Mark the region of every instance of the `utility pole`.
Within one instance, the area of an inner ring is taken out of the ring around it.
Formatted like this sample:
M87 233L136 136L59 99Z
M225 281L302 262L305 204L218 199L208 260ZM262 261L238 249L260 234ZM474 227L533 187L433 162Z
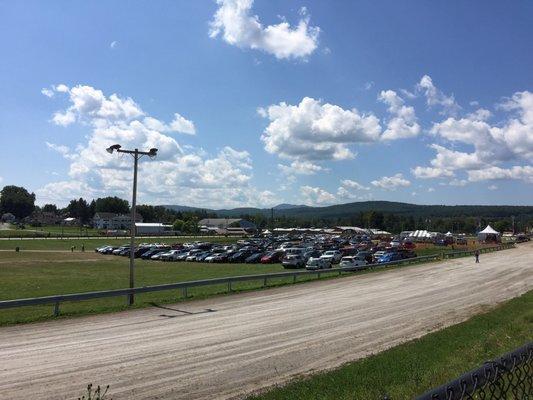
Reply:
M143 155L147 155L153 159L157 154L157 149L153 148L148 151L139 151L137 148L133 150L122 150L121 145L115 144L105 150L111 154L115 151L118 153L124 153L132 155L134 159L133 191L132 196L130 240L129 281L129 287L134 289L135 285L135 244L136 224L135 226L136 218L136 204L137 182L138 161ZM128 297L128 305L134 305L134 294L130 293Z

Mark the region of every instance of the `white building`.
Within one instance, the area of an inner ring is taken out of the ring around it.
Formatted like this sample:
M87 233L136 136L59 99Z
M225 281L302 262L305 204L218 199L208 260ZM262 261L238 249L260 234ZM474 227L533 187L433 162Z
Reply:
M98 229L109 230L125 230L130 229L131 225L131 219L130 215L110 213L106 212L97 212L93 219L93 224L94 228ZM136 222L142 222L143 220L141 215L136 214Z
M160 223L149 223L135 222L136 230L137 235L165 235L174 234L173 227L174 226L166 224Z

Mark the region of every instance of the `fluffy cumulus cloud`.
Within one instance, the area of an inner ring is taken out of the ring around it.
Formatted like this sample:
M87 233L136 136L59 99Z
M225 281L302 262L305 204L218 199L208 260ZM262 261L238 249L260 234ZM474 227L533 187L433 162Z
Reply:
M252 14L253 0L217 0L218 8L210 25L210 36L214 38L220 35L228 44L244 48L260 50L272 54L279 59L300 58L304 59L315 51L318 45L318 39L320 31L318 27L310 26L310 20L305 7L300 10L300 19L297 25L293 27L283 19L280 23L266 26L261 23L258 16Z
M373 142L379 139L381 130L378 118L371 114L367 115L359 113L356 109L347 110L335 105L323 102L306 96L298 105L290 105L283 102L266 108L258 110L261 115L269 120L269 124L265 130L261 138L264 143L266 151L284 158L290 158L304 160L340 160L353 158L355 154L348 146L357 143Z
M394 191L399 188L411 186L411 182L403 177L403 174L399 173L389 177L385 176L377 180L372 181L371 184L376 187L386 190Z
M384 140L392 140L415 137L420 133L420 126L416 121L415 109L411 106L406 106L404 101L394 90L388 90L380 92L379 100L388 105L388 110L393 116L387 123L387 127L381 138Z
M349 179L344 179L346 180L341 180L341 184L338 188L336 194L338 199L342 201L343 200L372 200L372 194L368 192L371 188Z
M532 182L528 172L532 167L528 165L511 165L523 163L529 164L533 158L533 92L518 92L497 107L505 113L504 120L492 122L493 114L488 110L481 108L462 117L450 117L434 124L430 130L431 135L448 144L447 147L435 144L430 146L436 153L435 157L430 161L430 166L418 166L412 169L412 173L418 178L438 178L455 176L459 171L465 171L470 182L494 179L520 179L526 182ZM460 146L467 150L452 150L450 146ZM504 168L503 163L510 166Z
M336 200L335 195L319 187L305 186L300 187L300 192L302 196L304 203L308 205L324 205L333 204Z
M440 90L435 86L431 77L427 75L424 75L416 86L415 91L424 95L428 106L429 107L440 106L442 114L453 114L457 113L460 107L455 100L454 95L447 96Z
M301 161L295 160L289 165L282 164L278 164L278 168L286 175L313 175L319 172L326 171L327 169L319 165L313 163L309 161Z
M55 113L52 121L61 127L79 122L90 129L87 141L74 149L47 141L46 146L52 151L56 151L70 161L69 174L70 180L51 183L37 191L38 196L63 203L74 197L92 197L104 195L118 195L128 199L131 191L132 160L128 155L108 154L105 149L116 142L125 148L159 148L157 159L153 160L142 160L140 164L139 181L139 193L141 201L194 204L201 206L233 206L246 204L271 205L275 197L271 192L258 190L251 187L252 161L248 152L225 147L213 155L189 146L183 148L170 133L177 132L195 134L194 124L178 113L167 123L147 115L132 99L113 94L107 96L100 90L87 86L68 87L61 85L55 87L54 92L67 94L69 103L66 108Z

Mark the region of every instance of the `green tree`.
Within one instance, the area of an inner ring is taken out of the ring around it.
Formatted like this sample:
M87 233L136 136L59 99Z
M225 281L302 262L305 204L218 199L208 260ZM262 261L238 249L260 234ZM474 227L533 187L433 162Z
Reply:
M0 192L0 207L1 213L10 213L19 219L29 216L34 210L35 206L35 193L29 193L24 187L12 186L5 186Z
M176 231L183 231L184 225L184 221L180 219L176 219L173 223L173 230Z
M106 197L104 198L100 198L96 199L95 204L95 212L109 212L119 214L127 214L130 209L128 201L117 197Z
M58 213L58 209L56 205L54 204L46 204L42 207L42 211L45 212L49 212L57 214Z
M86 200L80 198L77 200L71 200L69 204L66 208L66 210L71 217L77 218L80 222L80 224L86 223L90 220L91 216L90 207Z

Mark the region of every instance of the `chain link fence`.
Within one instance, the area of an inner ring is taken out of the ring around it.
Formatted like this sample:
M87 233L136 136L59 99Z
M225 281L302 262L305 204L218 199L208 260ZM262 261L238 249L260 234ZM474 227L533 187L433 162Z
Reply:
M485 362L483 366L469 372L446 384L431 390L420 396L415 400L533 400L533 341L524 346L499 358L492 361Z

